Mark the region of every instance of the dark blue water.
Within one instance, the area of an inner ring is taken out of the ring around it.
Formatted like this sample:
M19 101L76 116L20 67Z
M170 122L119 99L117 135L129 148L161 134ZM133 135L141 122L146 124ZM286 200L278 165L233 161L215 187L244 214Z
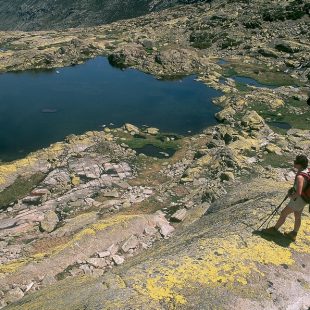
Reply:
M288 130L289 129L293 128L292 127L289 123L285 122L275 121L270 121L272 122L268 122L268 125L279 128Z
M229 62L223 59L221 59L217 61L217 64L222 65L228 64Z
M54 142L62 140L69 134L80 134L88 130L100 130L104 124L108 125L112 123L117 127L127 122L140 126L145 125L157 127L162 131L184 134L190 131L195 134L206 127L217 123L213 115L220 109L211 103L211 99L221 93L199 82L194 81L194 76L187 77L182 80L172 81L160 81L151 76L132 69L122 71L110 66L106 58L98 57L82 65L50 71L31 71L19 73L10 73L0 74L0 159L6 161L21 157L29 152L49 145Z

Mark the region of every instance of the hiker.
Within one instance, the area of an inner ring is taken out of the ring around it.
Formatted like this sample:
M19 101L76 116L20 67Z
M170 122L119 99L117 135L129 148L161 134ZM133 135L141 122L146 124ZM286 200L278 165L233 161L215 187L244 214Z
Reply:
M295 241L301 224L301 215L304 208L309 202L304 197L306 186L308 189L307 183L310 183L310 169L308 169L308 158L304 155L297 155L294 163L294 167L297 171L293 187L289 190L288 195L290 200L287 206L283 209L277 222L275 226L265 229L264 232L272 234L277 233L280 227L285 223L286 219L289 214L294 213L295 221L293 230L287 233L284 233L284 235L294 241Z

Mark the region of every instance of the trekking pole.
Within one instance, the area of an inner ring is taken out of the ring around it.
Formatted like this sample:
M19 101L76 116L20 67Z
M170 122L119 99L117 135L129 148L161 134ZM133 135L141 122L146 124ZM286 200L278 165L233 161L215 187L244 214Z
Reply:
M257 230L259 230L269 219L268 225L266 226L268 226L270 222L275 215L281 207L288 197L288 195L286 195L282 202L276 207L273 211L266 219L258 228Z

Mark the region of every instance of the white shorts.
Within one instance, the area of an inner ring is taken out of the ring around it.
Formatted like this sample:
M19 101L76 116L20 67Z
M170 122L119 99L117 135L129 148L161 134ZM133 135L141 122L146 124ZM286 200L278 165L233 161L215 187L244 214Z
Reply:
M293 210L297 212L302 212L304 208L308 203L303 200L299 195L297 198L291 199L290 200L287 206L291 208Z

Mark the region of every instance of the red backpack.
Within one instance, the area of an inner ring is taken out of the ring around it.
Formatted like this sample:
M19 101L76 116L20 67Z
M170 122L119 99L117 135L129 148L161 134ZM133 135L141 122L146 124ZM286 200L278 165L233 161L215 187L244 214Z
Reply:
M302 175L304 177L306 184L306 185L301 195L302 198L305 202L310 203L310 167L307 172L302 172L297 175Z

